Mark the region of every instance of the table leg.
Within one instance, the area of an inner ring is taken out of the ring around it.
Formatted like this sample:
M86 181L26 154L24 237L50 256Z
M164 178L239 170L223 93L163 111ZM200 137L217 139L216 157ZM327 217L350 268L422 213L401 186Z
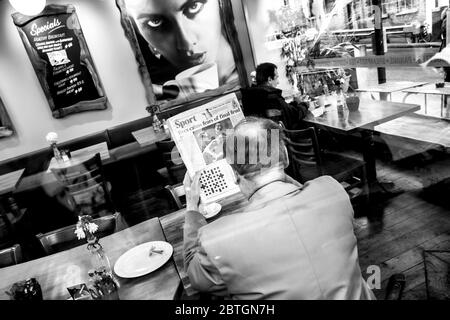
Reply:
M370 130L362 130L361 133L363 145L362 144L363 150L363 154L364 160L366 164L366 172L368 183L371 184L377 181L376 167L375 152L375 144L373 138L373 132Z
M362 137L363 144L362 149L363 157L366 164L366 171L367 181L369 186L369 190L370 194L374 194L380 192L386 194L396 194L400 191L395 189L394 183L390 181L386 181L380 182L377 177L376 165L375 148L375 143L373 139L373 130L362 130L360 133Z
M445 97L444 95L441 95L441 118L443 118L443 111L444 107Z

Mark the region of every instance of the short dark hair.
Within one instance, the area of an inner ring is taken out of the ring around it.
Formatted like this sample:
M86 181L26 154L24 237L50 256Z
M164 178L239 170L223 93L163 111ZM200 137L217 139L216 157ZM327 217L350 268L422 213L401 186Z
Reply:
M270 63L263 63L259 65L258 65L256 69L256 81L257 85L261 85L267 83L269 79L270 78L274 78L275 76L275 71L277 68L276 64Z
M258 174L263 169L273 168L279 166L286 168L289 162L286 156L283 129L273 121L268 119L255 117L247 117L234 127L233 135L228 136L224 145L224 151L225 157L234 170L241 176Z

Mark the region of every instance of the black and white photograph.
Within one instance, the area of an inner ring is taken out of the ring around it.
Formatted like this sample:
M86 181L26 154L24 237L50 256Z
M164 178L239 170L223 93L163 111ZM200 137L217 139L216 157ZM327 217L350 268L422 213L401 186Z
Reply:
M207 165L224 158L224 152L223 148L226 140L226 134L227 130L233 129L233 127L230 118L225 120L193 132L202 153L204 160Z
M287 313L303 318L311 304L313 314L331 310L326 303L361 316L365 312L343 302L378 301L380 317L393 314L381 308L387 305L408 311L420 306L431 319L431 310L439 309L432 302L450 300L450 25L450 0L69 0L0 0L0 311L18 316L19 309L29 309L36 317L47 301L66 301L63 312L101 319L118 308L129 316L137 314L154 319L288 319ZM32 308L21 308L9 301L35 301ZM77 300L91 300L88 306L77 306ZM131 308L122 301L139 301ZM400 301L414 301L410 307Z
M151 91L157 101L170 101L179 99L188 100L197 94L212 91L217 91L220 87L231 88L240 86L239 69L243 69L241 61L236 61L235 57L240 55L239 45L234 36L234 25L225 25L225 21L232 13L229 7L229 0L117 0L117 4L121 12L122 23L126 29L139 63L143 64L140 69L146 85L151 83Z

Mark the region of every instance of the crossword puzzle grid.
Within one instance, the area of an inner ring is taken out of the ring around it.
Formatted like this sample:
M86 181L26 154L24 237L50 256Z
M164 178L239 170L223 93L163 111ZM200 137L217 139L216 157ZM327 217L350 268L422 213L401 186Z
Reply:
M220 167L214 167L209 169L204 170L200 178L200 187L206 197L216 194L218 194L228 189L228 185L225 180L225 176L222 171Z

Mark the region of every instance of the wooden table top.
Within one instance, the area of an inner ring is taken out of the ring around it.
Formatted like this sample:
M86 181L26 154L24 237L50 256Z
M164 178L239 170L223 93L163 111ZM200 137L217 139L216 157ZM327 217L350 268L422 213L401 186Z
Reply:
M403 90L403 92L407 93L424 94L445 95L450 95L450 84L448 83L447 82L443 88L436 88L436 86L434 82L433 84L429 84L422 86Z
M422 82L402 81L395 81L391 82L387 82L382 84L371 85L357 89L357 91L362 92L374 92L387 93L391 93L399 91L402 91L406 89L417 87L427 84L427 82Z
M165 236L168 242L172 245L174 250L173 257L174 261L182 282L187 295L193 295L197 293L191 286L188 276L184 268L183 245L183 239L184 217L186 210L183 209L164 216L159 219ZM221 201L222 207L222 211L215 217L208 220L208 224L226 215L232 214L239 210L248 203L247 199L240 193Z
M435 144L440 145L448 149L450 148L450 121L448 120L424 115L414 114L407 115L401 118L393 120L375 127L375 130L382 133L403 138L427 142L431 144Z
M17 185L25 169L21 169L16 171L5 174L0 176L0 195L3 195L13 191Z
M146 128L132 132L132 134L137 141L141 146L146 146L170 138L170 135L167 134L163 131L156 133L153 128L154 127L148 127Z
M83 283L88 284L88 271L91 267L90 262L91 254L87 251L86 244L75 248L42 258L17 265L0 269L0 299L4 300L10 297L5 293L11 286L15 282L35 277L41 286L44 300L66 300L70 297L67 287ZM121 300L168 300L176 298L177 290L180 284L180 279L172 258L164 266L149 274L137 278L127 279L116 277L120 285L119 294ZM166 241L158 218L154 218L101 239L100 242L103 246L110 260L112 268L120 256L130 249L140 244L150 241Z
M70 166L78 164L91 158L96 154L99 153L102 161L109 159L110 155L106 141L101 143L93 145L80 149L71 151L71 160L64 162L59 162L59 164L53 156L51 160L48 167L47 172L51 172L51 168L58 168Z
M318 117L314 117L310 112L304 120L309 123L332 129L349 133L361 129L367 129L372 130L374 126L384 123L410 113L420 110L420 106L418 105L384 101L365 99L361 99L359 109L358 111L348 113L348 118L338 114L336 107L329 107L325 108L325 113Z

